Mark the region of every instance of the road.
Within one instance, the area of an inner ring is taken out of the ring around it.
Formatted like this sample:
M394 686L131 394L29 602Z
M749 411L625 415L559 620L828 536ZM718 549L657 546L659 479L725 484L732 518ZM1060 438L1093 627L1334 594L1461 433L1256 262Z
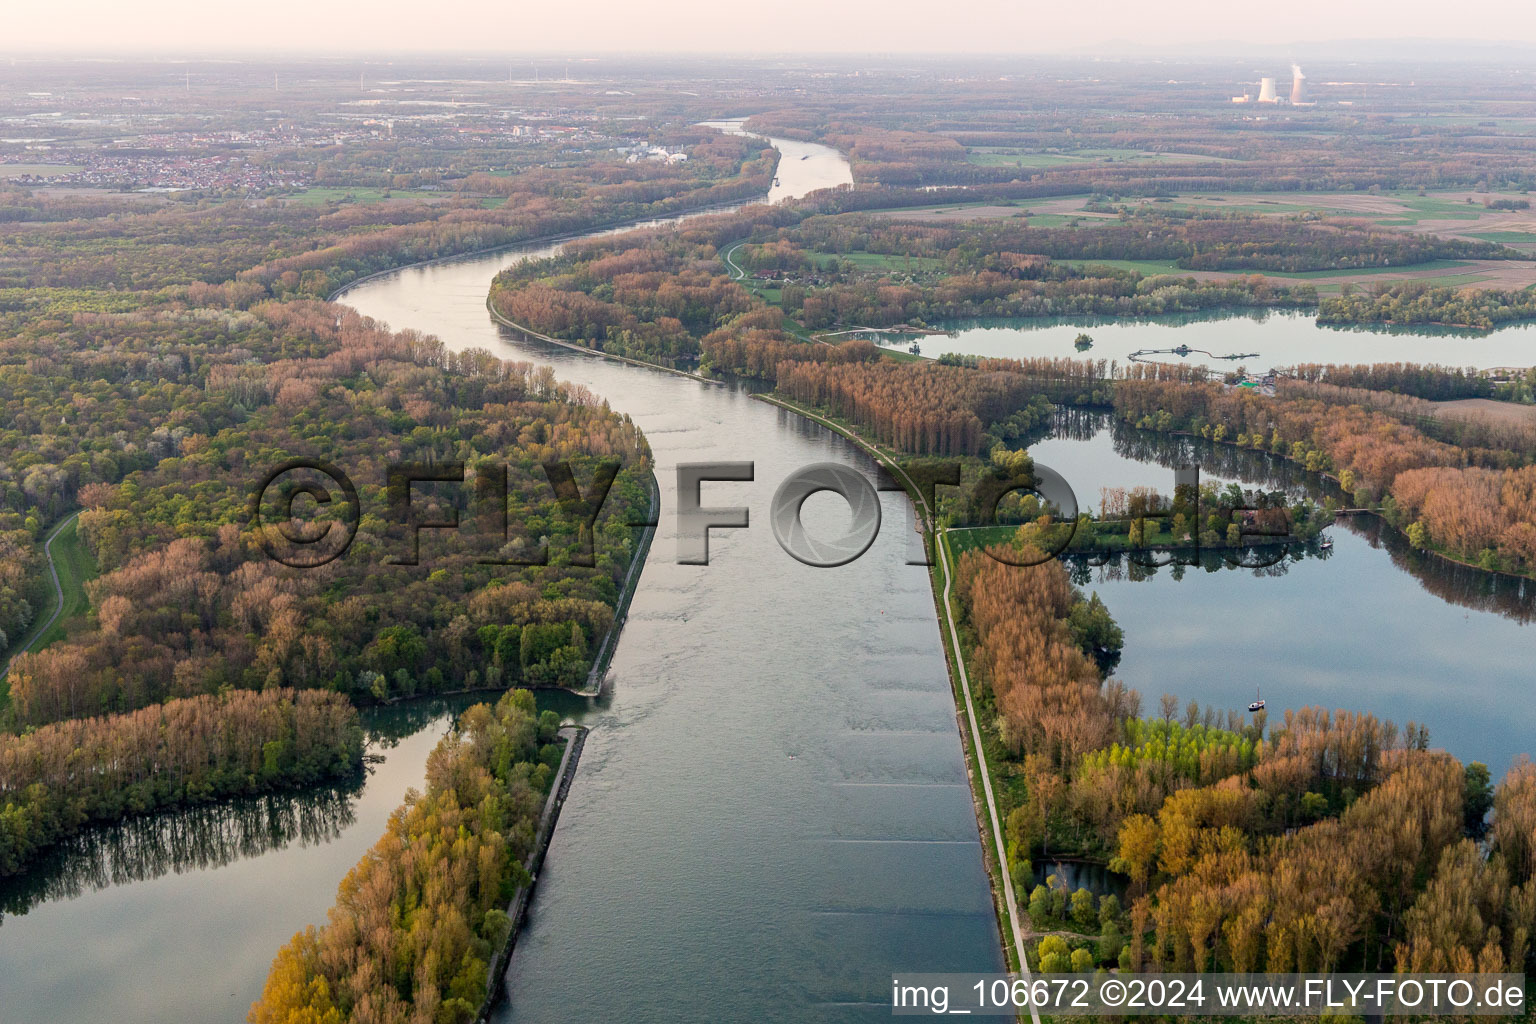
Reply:
M1000 817L994 796L978 721L951 602L952 574L947 552L941 536L935 528L934 537L944 575L945 583L942 595L943 609L952 647L955 666L959 676L979 772L989 813L1010 924L1023 975L1027 981L1031 976L1013 881L1008 866ZM1038 1010L1031 1004L1032 1024L1040 1024Z
M15 655L26 652L56 621L63 608L63 593L57 566L53 558L52 549L53 542L66 527L77 519L82 510L78 510L57 524L45 541L44 549L54 588L54 606L48 618L33 629L26 640L13 653L0 670L0 680L5 678Z
M732 280L740 281L745 278L745 271L733 262L732 258L732 254L746 242L742 241L735 244L723 254L723 259L732 273Z

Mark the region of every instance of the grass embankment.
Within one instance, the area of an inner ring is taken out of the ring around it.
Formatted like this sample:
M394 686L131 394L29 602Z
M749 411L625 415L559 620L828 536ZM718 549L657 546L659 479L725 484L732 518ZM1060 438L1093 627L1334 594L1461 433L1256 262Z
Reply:
M946 641L942 645L953 696L961 722L960 731L986 867L999 920L1007 969L1011 972L1019 971L1018 952L1010 939L1003 893L1003 874L1008 868L993 853L1001 845L993 830L980 774L985 765L1000 821L1006 821L1008 814L1028 797L1023 779L1003 767L1008 761L1008 751L1002 741L994 697L989 687L971 686L971 696L976 718L975 732L981 736L981 757L976 749L975 735L967 726L963 691L952 645ZM960 635L961 655L968 678L974 673L970 656L975 642L963 620L953 588L947 606L944 598L945 578L942 560L936 556L928 572L936 609L952 618ZM936 542L944 546L951 568L957 565L957 553L949 543L949 531L940 531ZM1019 925L1026 940L1033 933L1030 919L1019 901ZM1015 898L1027 899L1027 893L1018 893Z
M51 593L46 608L40 611L31 630L5 654L4 668L8 671L10 659L20 653L40 649L64 637L67 622L87 613L91 605L84 585L99 573L95 559L85 547L77 532L78 512L72 514L53 529L44 542L45 552L57 572L58 593ZM9 703L9 684L7 676L0 676L0 709ZM52 574L46 574L52 591Z
M35 641L37 650L65 637L66 622L88 613L90 602L84 585L98 575L98 567L95 559L78 535L78 518L71 518L56 534L51 547L52 559L58 573L62 597L57 618Z

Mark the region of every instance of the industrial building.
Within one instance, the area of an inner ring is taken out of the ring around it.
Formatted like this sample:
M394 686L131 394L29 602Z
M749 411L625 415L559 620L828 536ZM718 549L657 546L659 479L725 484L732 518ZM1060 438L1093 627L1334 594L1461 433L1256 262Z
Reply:
M1293 106L1315 106L1305 85L1306 78L1299 65L1292 63L1292 85L1288 100L1278 94L1276 77L1261 77L1257 98L1247 89L1242 95L1234 96L1230 99L1234 104L1260 103L1270 105L1280 105L1288 103Z
M1305 77L1299 65L1293 63L1292 67L1293 77L1293 83L1290 98L1291 105L1307 105L1307 97L1305 87Z

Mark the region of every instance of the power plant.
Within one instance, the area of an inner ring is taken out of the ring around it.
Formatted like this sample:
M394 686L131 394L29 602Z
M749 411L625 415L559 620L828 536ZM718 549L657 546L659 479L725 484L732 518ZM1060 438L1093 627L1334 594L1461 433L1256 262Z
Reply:
M1232 102L1238 104L1258 103L1269 105L1281 105L1287 103L1292 106L1315 106L1315 101L1311 100L1305 84L1306 78L1299 65L1293 63L1291 67L1292 73L1292 85L1288 101L1277 92L1277 79L1273 77L1261 77L1258 96L1255 98L1249 90L1238 96L1232 96Z
M1303 105L1307 103L1305 84L1305 77L1299 65L1292 63L1293 83L1290 98L1291 105Z

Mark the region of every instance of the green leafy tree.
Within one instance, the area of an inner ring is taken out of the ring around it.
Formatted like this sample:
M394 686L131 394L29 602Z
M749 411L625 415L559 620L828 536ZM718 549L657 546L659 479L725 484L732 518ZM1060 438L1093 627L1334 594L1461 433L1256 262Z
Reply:
M1124 938L1116 922L1111 919L1104 922L1101 927L1098 951L1099 962L1110 963L1116 963L1119 959L1124 946Z
M1465 784L1463 801L1466 832L1475 838L1479 838L1485 833L1487 826L1485 819L1493 806L1494 796L1489 769L1486 764L1474 761L1467 764L1464 769Z
M1051 918L1051 899L1050 892L1044 884L1035 886L1029 897L1028 912L1033 926L1038 928Z
M1049 935L1042 939L1037 948L1037 960L1040 971L1044 973L1066 973L1072 970L1072 953L1065 940L1061 936Z
M1096 917L1094 895L1085 888L1080 887L1071 895L1071 913L1072 919L1080 928L1089 928L1094 922Z

